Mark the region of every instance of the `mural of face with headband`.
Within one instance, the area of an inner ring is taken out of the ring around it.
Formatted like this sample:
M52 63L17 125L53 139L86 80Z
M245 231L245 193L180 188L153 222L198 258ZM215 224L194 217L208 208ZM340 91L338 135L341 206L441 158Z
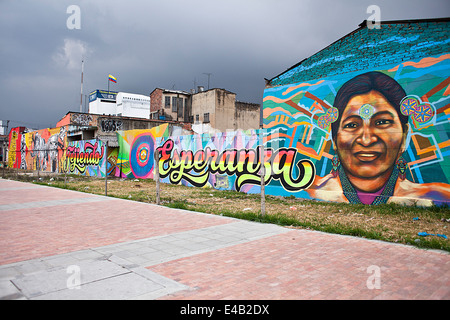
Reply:
M408 131L408 117L400 111L401 101L405 99L406 94L402 87L392 78L380 72L368 72L355 77L344 84L336 95L334 106L338 111L337 119L331 125L334 146L337 159L334 158L333 171L344 170L345 176L354 188L363 192L376 192L385 186L395 170L395 174L404 179L405 163L401 156L405 150L406 139Z

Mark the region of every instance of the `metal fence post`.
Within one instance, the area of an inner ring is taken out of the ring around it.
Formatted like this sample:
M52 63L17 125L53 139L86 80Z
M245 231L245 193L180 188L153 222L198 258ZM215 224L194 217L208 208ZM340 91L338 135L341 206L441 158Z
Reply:
M66 153L66 155L63 166L64 176L64 188L68 187L67 186L66 184L67 182L67 172L68 168L67 151L67 146L65 151Z
M159 205L160 203L160 186L159 167L159 151L158 153L155 149L154 156L155 161L154 165L155 171L156 189L156 204Z
M3 142L2 151L2 163L3 161L2 168L3 166L2 171L2 176L4 179L5 175L5 156L6 144L7 143Z
M108 172L107 168L108 158L108 141L106 141L105 156L106 157L105 164L105 196L107 196L107 184Z
M263 129L261 124L260 129L260 142L261 140L260 146L260 150L261 176L261 215L264 216L265 214L265 176L264 155L264 150L263 133Z

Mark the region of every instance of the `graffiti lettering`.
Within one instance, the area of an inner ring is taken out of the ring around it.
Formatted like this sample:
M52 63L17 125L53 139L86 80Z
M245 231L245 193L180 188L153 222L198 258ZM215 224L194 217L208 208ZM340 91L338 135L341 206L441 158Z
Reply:
M222 152L212 149L208 147L203 150L199 150L194 153L189 150L182 150L180 153L174 149L174 142L169 139L161 146L156 149L160 156L159 171L162 178L169 177L171 184L177 184L183 179L188 182L197 187L203 187L207 182L210 174L219 174L236 175L235 188L238 192L244 184L260 184L261 179L259 173L261 168L259 147L255 149L227 149ZM297 178L293 178L295 159L297 152L296 148L281 148L275 151L270 148L264 149L264 158L265 174L264 178L265 184L269 184L272 179L279 180L281 184L286 190L294 192L306 189L313 183L315 172L314 164L309 160L300 160L296 164L298 170Z
M97 141L94 145L86 141L84 153L79 147L71 146L67 147L66 157L67 161L66 162L67 168L69 172L75 172L76 168L80 173L84 173L87 167L87 166L98 165L103 157L104 153L104 146L101 146L101 153L97 151L98 145Z
M123 122L119 120L102 120L101 123L101 127L103 132L111 132L121 130L123 129Z
M93 119L92 115L86 114L71 114L71 118L72 122L81 125L86 125L84 126L90 125L90 124L93 120Z

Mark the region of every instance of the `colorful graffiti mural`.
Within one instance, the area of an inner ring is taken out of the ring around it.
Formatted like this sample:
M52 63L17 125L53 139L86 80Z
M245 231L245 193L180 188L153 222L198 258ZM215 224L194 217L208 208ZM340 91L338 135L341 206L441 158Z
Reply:
M156 144L156 139L164 136L168 136L168 124L163 124L163 125L149 129L137 130L117 131L116 133L119 145L119 149L116 164L116 175L127 178L153 178L154 161L154 157L153 157Z
M225 185L233 185L232 190L241 191L245 185L261 185L261 175L260 146L257 146L257 132L253 131L249 134L253 137L253 145L241 146L234 138L232 144L223 149L219 150L207 143L199 148L191 145L187 150L177 151L173 139L166 140L162 146L157 148L160 160L159 165L159 171L162 178L169 178L170 183L177 184L183 180L193 186L202 188L208 184L218 186L210 179L216 175L232 179L234 182L228 181ZM278 180L285 190L294 192L306 189L310 186L314 178L315 167L310 160L295 161L297 150L292 148L280 148L276 150L265 148L263 161L265 170L264 178L265 184L269 184L272 180ZM190 141L201 140L207 142L221 140L218 136L207 137L203 135L200 137L192 136ZM240 132L232 132L231 136L239 137ZM295 174L294 164L299 174Z
M66 151L63 171L72 174L79 174L89 176L96 176L100 177L105 176L106 168L106 164L105 147L101 141L97 140L86 140L84 141L79 141L69 142L69 144Z
M25 132L17 128L13 128L10 133L9 150L9 160L8 167L15 168L53 172L60 172L61 165L64 160L66 141L66 127L61 127L57 128L50 128L29 132Z
M307 190L309 197L323 200L370 204L393 202L424 205L444 203L450 203L450 104L450 54L434 56L388 66L378 70L369 70L293 84L266 88L263 100L264 128L277 131L289 146L296 148L303 157L313 162L317 172L314 182Z
M8 166L12 168L41 171L45 172L79 174L91 176L105 176L106 164L105 148L101 140L97 140L75 141L67 142L67 125L62 127L45 129L29 132L24 132L23 128L13 128L10 134ZM107 163L115 163L114 156L117 158L117 147L116 150L108 150L108 161L111 155L111 160ZM114 166L109 164L108 168L112 173Z
M263 168L266 194L370 205L393 202L419 205L450 204L450 44L447 35L450 25L448 19L433 21L385 23L380 30L370 30L363 25L358 29L268 81L263 96L264 130L235 131L197 135L176 135L182 131L166 124L150 129L121 131L122 128L133 128L121 120L97 119L95 115L75 114L60 121L64 128L47 129L24 134L19 130L11 132L8 162L10 167L101 176L106 174L126 178L152 179L157 164L162 182L197 187L207 187L259 194ZM76 140L82 127L96 127L103 132L116 132L119 147L105 149L102 143L92 140L67 143L66 136ZM155 162L155 153L160 161Z
M8 167L13 168L21 168L22 158L21 148L22 142L23 140L21 132L24 130L19 127L18 128L14 128L10 130L9 137L9 144L8 163Z
M197 187L210 187L219 189L234 190L250 193L259 193L261 180L261 142L260 130L253 130L226 132L214 134L188 135L168 136L167 124L156 128L145 130L133 130L116 132L120 146L116 166L119 176L129 178L154 178L154 170L155 162L154 153L157 152L159 163L159 171L162 182ZM266 147L264 151L265 184L276 194L283 194L288 195L292 192L301 192L308 188L313 182L315 175L315 167L309 159L298 160L298 151L294 148L274 147Z

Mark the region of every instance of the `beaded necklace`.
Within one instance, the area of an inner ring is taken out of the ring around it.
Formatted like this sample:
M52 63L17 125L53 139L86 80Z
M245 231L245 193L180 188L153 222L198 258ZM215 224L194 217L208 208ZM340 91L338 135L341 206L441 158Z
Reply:
M395 186L398 178L398 170L396 166L394 166L393 170L386 184L384 189L380 195L375 198L371 205L374 205L386 203L391 196L393 195ZM358 196L356 191L348 179L343 169L339 167L339 175L344 194L351 204L362 204Z

